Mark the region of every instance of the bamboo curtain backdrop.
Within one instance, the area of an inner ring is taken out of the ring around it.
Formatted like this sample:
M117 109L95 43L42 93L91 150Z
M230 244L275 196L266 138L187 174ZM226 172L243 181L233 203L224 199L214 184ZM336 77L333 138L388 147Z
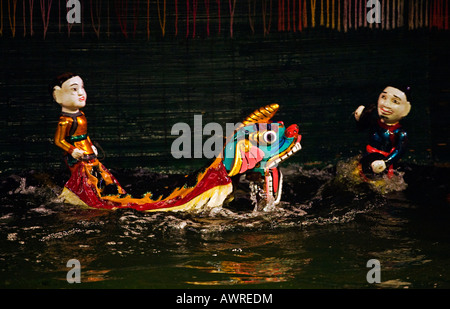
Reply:
M39 0L0 0L0 36L39 36L46 38L50 32L64 33L70 37L74 31L82 35L109 36L119 33L126 38L144 37L150 39L154 37L184 37L235 36L236 19L241 19L240 30L241 34L258 34L269 35L275 32L301 32L310 28L323 27L342 32L364 28L386 30L401 28L410 30L419 28L445 30L449 30L449 0L380 0L380 23L368 23L366 16L371 9L367 7L367 0L151 0L121 0L107 1L79 0L81 20L80 24L69 24L66 19L67 12L71 9L66 7L66 1Z

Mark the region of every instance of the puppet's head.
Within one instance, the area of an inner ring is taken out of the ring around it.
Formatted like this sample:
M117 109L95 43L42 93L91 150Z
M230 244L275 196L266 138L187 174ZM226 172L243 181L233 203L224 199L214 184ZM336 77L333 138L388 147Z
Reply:
M74 113L85 106L87 97L83 81L80 76L69 72L57 76L50 86L50 91L53 98L62 108L62 112Z
M398 123L401 119L407 116L411 109L411 105L408 99L407 94L409 91L409 87L404 91L394 87L388 85L383 91L380 95L378 99L378 104L377 106L378 114L384 123L391 125Z

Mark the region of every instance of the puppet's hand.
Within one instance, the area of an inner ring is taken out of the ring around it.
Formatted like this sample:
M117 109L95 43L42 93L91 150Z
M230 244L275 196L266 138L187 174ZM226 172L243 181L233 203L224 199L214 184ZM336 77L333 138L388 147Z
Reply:
M74 149L71 155L72 155L72 157L78 160L79 160L83 157L84 153L84 151L80 149L76 148L77 149Z
M384 161L382 160L376 160L371 163L371 167L374 173L378 173L377 174L382 172L386 169L386 165Z
M365 108L366 107L362 105L360 106L356 109L354 113L354 118L355 116L356 121L359 121L360 117L362 113Z
M97 148L93 145L91 145L91 147L95 155L98 156L98 152Z

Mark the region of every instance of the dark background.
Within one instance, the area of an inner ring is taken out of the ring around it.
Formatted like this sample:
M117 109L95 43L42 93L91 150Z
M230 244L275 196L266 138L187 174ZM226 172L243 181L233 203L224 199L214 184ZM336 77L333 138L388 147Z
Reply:
M326 14L328 1L316 1L315 26L311 22L311 1L307 1L307 23L300 28L287 26L287 3L292 13L294 1L237 1L232 25L228 1L221 1L220 30L217 1L190 1L189 21L186 10L186 0L177 2L161 1L82 1L83 23L73 25L69 33L65 19L64 1L53 1L50 11L48 29L44 28L40 3L35 1L31 23L29 1L18 1L15 13L3 0L3 19L0 40L0 129L0 171L27 169L51 169L62 166L62 152L52 143L61 108L51 100L47 87L52 78L65 71L75 71L84 79L88 97L84 111L88 119L90 139L99 142L106 154L105 166L120 168L148 167L160 171L194 167L205 163L202 159L174 159L170 153L171 142L177 137L170 134L172 126L179 121L193 125L194 114L203 114L203 122L237 123L256 108L275 102L282 106L273 120L283 120L286 125L297 123L303 136L301 151L288 161L311 166L331 164L358 154L366 145L366 134L356 132L352 112L361 104L375 103L381 90L390 85L409 84L413 90L411 114L403 121L410 137L409 149L402 162L426 165L449 165L449 58L448 3L444 1L430 1L430 6L421 10L423 22L410 25L411 18L408 2L404 1L403 22L400 26L388 26L385 21L375 27L349 25L344 29L343 1L335 1L341 5L333 27ZM434 4L442 4L441 23L436 25ZM94 30L92 21L96 21L101 20L98 34ZM286 9L281 14L279 4L284 4ZM263 12L267 12L265 32ZM326 15L324 23L320 24L322 14ZM205 3L211 4L207 14Z

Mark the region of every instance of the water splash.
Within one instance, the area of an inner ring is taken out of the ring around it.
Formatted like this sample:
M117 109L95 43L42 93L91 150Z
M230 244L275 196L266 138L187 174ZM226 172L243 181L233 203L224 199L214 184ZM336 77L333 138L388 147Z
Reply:
M336 178L337 180L348 184L349 188L353 188L356 192L360 191L361 186L368 185L370 189L377 193L382 194L387 194L391 192L398 191L402 191L407 188L407 184L404 179L404 172L394 171L394 174L390 179L386 173L372 180L368 181L363 180L359 173L358 164L360 157L361 156L357 156L344 161L338 161L336 169Z

